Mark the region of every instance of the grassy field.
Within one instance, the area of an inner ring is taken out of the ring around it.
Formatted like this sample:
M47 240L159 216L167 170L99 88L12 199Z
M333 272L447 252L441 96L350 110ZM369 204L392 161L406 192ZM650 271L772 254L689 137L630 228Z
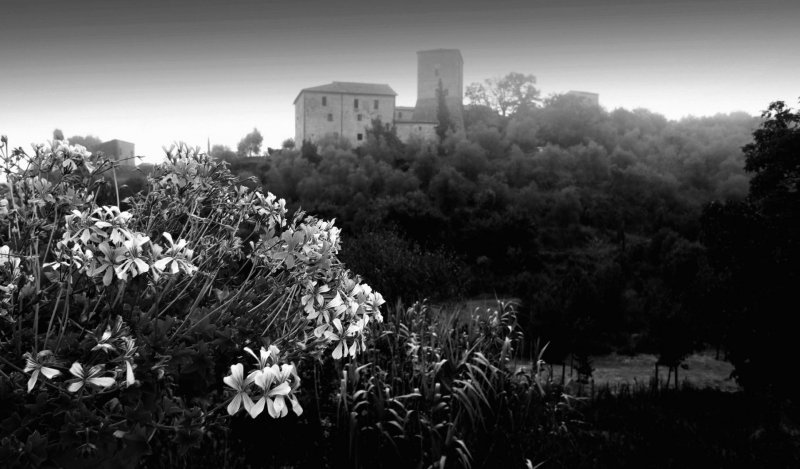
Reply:
M593 374L592 378L596 387L609 387L613 389L624 385L639 386L650 384L654 376L657 357L651 354L640 354L633 356L611 354L609 355L592 357ZM735 392L741 389L731 376L734 366L728 362L716 359L712 351L691 354L684 363L688 368L680 368L678 373L680 384L686 383L698 389L714 389L727 392ZM459 303L447 304L445 308L453 308L460 311L463 319L473 315L485 315L497 307L497 298L487 297L475 298ZM668 369L662 366L659 371L659 380L663 387L666 383ZM552 367L553 379L560 381L562 372L560 364ZM515 298L501 298L501 301L519 304L519 300ZM570 367L567 363L566 382L570 382ZM530 367L530 362L520 362L517 367ZM674 385L672 376L670 386Z
M655 370L656 356L649 354L641 354L633 356L612 355L592 357L592 364L594 368L592 378L596 387L603 387L607 386L613 389L623 385L634 386L648 385L654 377ZM688 368L679 370L679 378L680 384L687 383L696 388L705 389L715 389L728 392L734 392L739 390L738 384L730 376L734 366L729 363L721 360L717 360L712 352L704 352L691 355L686 359L685 364ZM561 365L554 365L552 369L553 379L561 380ZM667 369L661 366L659 379L663 386L666 382L667 376ZM569 362L565 373L567 382L571 381ZM521 366L530 366L529 363Z

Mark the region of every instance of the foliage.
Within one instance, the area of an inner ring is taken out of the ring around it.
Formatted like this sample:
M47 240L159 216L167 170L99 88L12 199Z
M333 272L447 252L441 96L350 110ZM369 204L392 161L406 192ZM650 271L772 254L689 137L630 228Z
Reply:
M437 311L420 302L405 310L399 307L386 317L386 323L381 335L371 335L367 363L361 366L352 364L342 372L337 412L343 429L342 447L348 448L347 456L337 464L359 467L488 467L532 465L529 457L535 449L536 441L551 431L559 431L562 400L556 388L540 380L541 362L531 371L514 371L512 364L520 338L513 305L501 303L484 314L477 312L463 320L459 312Z
M659 468L747 467L771 468L795 466L800 457L800 446L796 437L800 415L796 407L783 409L784 421L771 423L764 415L765 403L743 393L731 393L708 389L696 389L686 386L676 390L663 390L641 384L597 389L591 399L581 400L573 399L574 405L568 417L573 422L568 432L554 433L541 440L535 453L547 458L546 467L563 468L584 468L607 467L630 468L650 467Z
M237 153L232 150L228 147L224 145L213 145L209 154L210 157L220 160L229 161L233 160L237 157Z
M446 94L441 80L440 78L436 89L437 109L436 113L437 123L435 129L440 141L443 141L447 134L447 132L453 130L453 125L446 99Z
M512 72L503 77L488 79L481 83L473 83L467 86L465 94L471 104L489 107L504 117L519 113L523 113L536 107L540 92L536 87L536 76Z
M669 325L673 317L692 331L681 348L723 344L725 334L713 326L727 315L715 307L720 279L711 269L699 237L702 206L715 199L741 200L746 194L748 181L741 147L747 143L758 120L741 113L671 121L644 109L607 111L569 96L552 96L539 106L504 117L489 107L470 105L465 110L465 130L449 134L438 146L396 142L390 128L372 125L364 145L354 151L335 144L318 146L306 143L299 149L277 151L268 161L249 163L239 158L230 167L241 179L252 177L286 199L288 208L302 208L335 220L346 234L342 248L370 284L381 284L388 298L410 301L430 296L438 285L451 292L450 280L422 281L428 274L408 275L385 252L405 252L423 272L438 272L442 252L458 260L465 292L521 298L527 339L553 343L549 359L561 360L573 353L601 353L611 351L666 353L676 328ZM373 264L359 252L370 253Z
M115 163L68 144L36 145L31 156L19 148L9 151L4 136L2 154L5 185L0 216L0 382L4 405L0 413L2 459L24 466L57 465L67 467L93 465L133 467L154 450L178 457L225 432L228 418L223 410L229 398L222 388L222 380L235 389L228 413L252 395L258 400L249 410L253 418L265 407L272 418L286 415L289 403L295 414L301 414L299 378L292 363L302 359L356 357L364 353L371 322L381 322L381 297L338 262L339 230L331 223L298 212L289 218L283 199L239 186L224 164L185 146L173 147L148 176L148 190L127 198L128 210L96 203L103 176ZM260 368L243 379L243 365L230 362L249 348L261 348ZM171 450L155 442L171 441Z
M340 257L351 268L359 272L372 283L375 287L389 298L404 299L427 298L433 300L450 300L466 295L466 267L462 261L444 250L429 251L391 230L380 229L356 234L343 246Z
M800 167L800 113L794 112L782 102L775 102L763 113L761 126L753 134L753 141L742 148L746 157L746 169L753 173L748 198L743 201L709 204L705 209L703 222L704 234L719 281L716 287L717 295L723 299L717 307L717 316L727 320L726 340L737 377L746 389L779 397L790 397L794 391L790 374L786 373L783 363L774 359L792 355L793 334L785 306L793 303L797 283L800 279L797 266L800 259L799 171Z
M261 152L261 146L263 142L263 136L255 127L252 132L249 133L244 137L240 141L237 146L237 154L240 158L245 156L250 157L259 155Z

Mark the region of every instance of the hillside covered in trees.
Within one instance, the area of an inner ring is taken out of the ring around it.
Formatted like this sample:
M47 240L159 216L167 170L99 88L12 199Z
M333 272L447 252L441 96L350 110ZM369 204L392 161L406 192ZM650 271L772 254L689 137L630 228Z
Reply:
M680 348L720 344L719 313L712 305L716 278L708 266L701 236L701 213L708 202L743 200L749 191L742 146L748 143L760 120L743 113L671 121L645 109L607 111L565 94L547 98L541 106L522 106L507 118L485 104L465 107L465 131L449 132L440 142L400 141L376 121L363 146L354 149L336 140L289 145L265 158L227 158L232 171L244 182L249 178L288 200L289 206L337 220L346 233L342 259L388 297L409 302L425 297L441 301L486 294L522 299L528 337L551 341L552 360L578 347L590 352L655 350L677 327L687 342Z

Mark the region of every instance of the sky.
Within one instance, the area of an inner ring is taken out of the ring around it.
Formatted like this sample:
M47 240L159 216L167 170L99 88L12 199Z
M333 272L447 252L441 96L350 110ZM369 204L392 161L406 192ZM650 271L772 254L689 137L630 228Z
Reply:
M300 89L336 81L387 83L398 93L397 104L413 106L416 99L416 50L458 48L464 59L464 85L513 72L535 75L543 96L574 90L597 92L605 109L644 107L673 119L739 111L757 115L776 99L796 106L800 97L800 1L794 0L528 0L506 1L442 0L355 1L187 0L0 0L0 130L14 147L49 140L57 127L67 136L88 134L133 142L146 162L160 161L164 146L179 141L205 148L208 142L235 147L238 141L255 127L264 135L264 146L279 147L282 141L294 136L294 100Z

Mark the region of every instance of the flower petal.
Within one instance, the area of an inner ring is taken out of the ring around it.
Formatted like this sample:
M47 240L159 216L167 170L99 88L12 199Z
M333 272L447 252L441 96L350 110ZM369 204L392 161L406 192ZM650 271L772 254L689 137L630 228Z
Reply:
M72 365L69 370L72 375L83 380L84 374L83 368L80 363L76 361Z
M289 397L289 399L292 405L292 411L298 416L302 415L303 411L302 407L300 405L299 401L295 395L291 394Z
M250 410L250 414L252 418L255 418L262 413L265 407L266 401L267 400L265 396L262 396L252 407Z
M35 385L37 381L39 373L39 369L35 369L31 375L31 376L27 384L28 392L29 393L31 392Z
M128 386L132 386L135 382L135 377L133 372L133 368L130 362L131 361L126 361L126 382Z
M269 396L277 396L283 398L280 396L288 395L291 390L290 386L287 382L283 382L274 388L269 392Z
M61 374L61 372L60 371L53 368L43 367L41 367L41 371L43 375L49 379L51 379Z
M108 377L94 377L86 380L86 382L95 386L106 388L113 386L117 382L115 382L114 378Z
M241 405L242 401L242 393L237 393L233 398L227 407L228 414L232 416L237 413Z
M249 395L245 392L241 392L240 394L242 397L244 405L245 410L249 413L255 404L253 402Z
M74 393L76 392L82 388L84 384L82 380L71 380L67 388L68 391Z

